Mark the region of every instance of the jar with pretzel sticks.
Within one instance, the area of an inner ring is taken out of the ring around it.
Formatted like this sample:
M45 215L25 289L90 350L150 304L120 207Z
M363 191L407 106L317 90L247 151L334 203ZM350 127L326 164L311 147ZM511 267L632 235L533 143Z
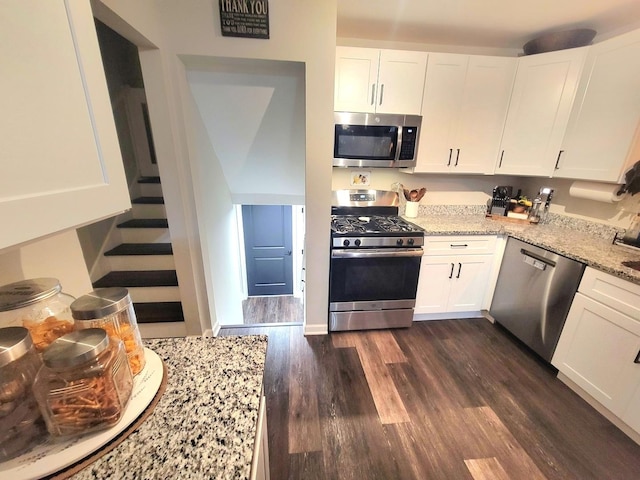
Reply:
M124 344L130 367L134 377L142 370L145 364L144 349L137 323L135 312L127 288L109 288L97 289L76 299L71 305L71 311L77 329L92 328L102 328L112 337L122 340Z
M46 438L46 432L32 388L35 377L42 364L40 358L36 352L27 329L20 326L0 327L0 463L13 458L27 451L34 445Z
M34 392L48 430L53 437L69 437L111 427L118 423L130 399L133 385L133 377L127 361L122 341L107 336L106 330L95 328L76 331L61 337L53 342L42 355L43 365L34 382Z
M74 323L69 306L74 301L74 297L63 292L59 280L55 278L35 278L20 281L0 287L0 326L22 326L28 329L37 352L42 353L47 346L57 338L74 330Z

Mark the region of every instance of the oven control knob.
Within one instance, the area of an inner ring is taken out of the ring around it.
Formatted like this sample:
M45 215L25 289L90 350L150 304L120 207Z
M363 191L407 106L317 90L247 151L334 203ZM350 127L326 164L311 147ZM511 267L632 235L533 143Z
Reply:
M350 245L350 241L347 239L346 238L343 242L343 246L348 247Z
M408 240L408 244L410 245L414 245L414 240L415 239L411 238L409 239Z
M403 244L403 238L402 240L401 238L397 240L396 243L399 247L400 246Z
M356 239L355 242L355 244L358 248L361 244L361 240L360 239Z

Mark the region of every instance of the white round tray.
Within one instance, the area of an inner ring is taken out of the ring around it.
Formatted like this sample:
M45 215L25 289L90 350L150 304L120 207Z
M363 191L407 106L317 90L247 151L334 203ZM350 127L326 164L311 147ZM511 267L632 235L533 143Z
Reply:
M0 478L10 478L14 480L30 480L53 474L85 458L112 440L134 422L153 400L161 385L164 371L163 362L157 354L145 347L145 355L146 363L144 368L134 379L132 396L123 416L117 424L109 429L62 441L55 442L50 440L36 447L27 453L6 462L0 463Z

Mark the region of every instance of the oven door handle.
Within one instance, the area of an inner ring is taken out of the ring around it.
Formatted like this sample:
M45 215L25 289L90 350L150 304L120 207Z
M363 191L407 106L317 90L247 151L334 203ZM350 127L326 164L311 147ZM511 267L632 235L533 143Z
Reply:
M387 248L385 249L363 249L359 250L337 249L332 250L331 254L331 258L387 258L410 257L419 257L423 255L423 248L411 248L393 249Z

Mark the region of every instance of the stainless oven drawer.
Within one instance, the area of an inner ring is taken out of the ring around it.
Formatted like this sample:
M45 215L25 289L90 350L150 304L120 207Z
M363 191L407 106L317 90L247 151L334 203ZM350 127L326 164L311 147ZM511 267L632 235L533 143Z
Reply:
M413 309L397 309L395 310L357 311L345 312L330 312L329 327L329 331L344 331L374 329L397 328L404 328L412 326L413 316Z

